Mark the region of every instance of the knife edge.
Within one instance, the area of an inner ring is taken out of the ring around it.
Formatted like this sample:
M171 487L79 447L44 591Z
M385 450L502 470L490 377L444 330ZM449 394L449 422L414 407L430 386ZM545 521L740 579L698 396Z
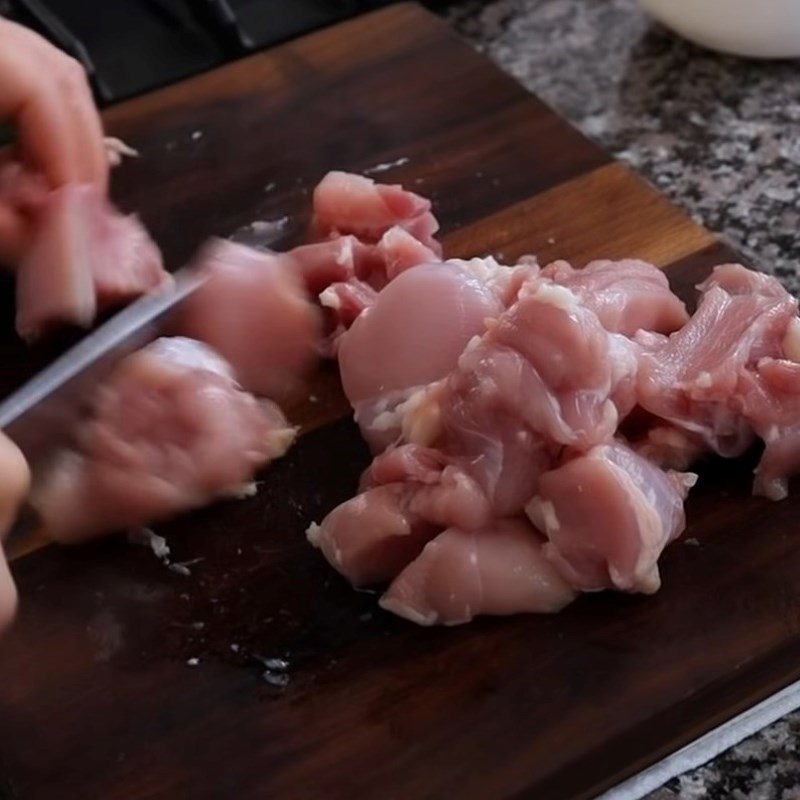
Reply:
M20 448L33 468L51 452L70 443L81 414L94 389L122 358L161 335L167 317L188 297L204 284L208 277L192 267L186 267L174 274L175 283L166 290L140 298L105 322L0 403L0 427Z

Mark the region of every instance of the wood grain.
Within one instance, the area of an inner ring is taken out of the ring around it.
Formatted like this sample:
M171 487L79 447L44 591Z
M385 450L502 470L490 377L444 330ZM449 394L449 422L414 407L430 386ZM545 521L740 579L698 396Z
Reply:
M797 500L773 504L749 496L752 462L708 463L688 504L690 542L673 545L663 559L663 589L656 597L586 596L558 616L480 621L464 628L423 630L381 613L372 594L353 592L305 542L304 528L351 494L369 457L347 412L331 366L318 375L311 401L289 410L305 431L296 448L262 475L256 498L219 505L161 527L178 562L192 562L189 577L171 571L146 549L115 538L79 549L45 548L15 560L22 601L19 623L0 646L0 798L320 798L464 798L589 798L800 676L800 553L796 541ZM737 258L635 176L618 165L415 5L403 3L109 110L108 129L139 147L144 157L121 168L114 188L123 207L140 209L177 266L207 232L226 234L249 221L290 215L300 237L312 184L330 167L359 170L402 157L410 160L384 175L433 196L451 254L538 252L541 259L639 256L659 263L685 299L714 263ZM0 390L9 391L65 342L31 357L6 330L0 336ZM286 672L266 669L264 661L278 656L290 662ZM0 302L12 307L6 285Z
M487 252L495 253L512 263L523 254L535 253L543 264L560 257L582 267L591 259L640 258L662 267L691 255L715 243L712 235L684 214L653 188L620 164L614 163L599 168L487 216L447 237L448 253L461 257Z

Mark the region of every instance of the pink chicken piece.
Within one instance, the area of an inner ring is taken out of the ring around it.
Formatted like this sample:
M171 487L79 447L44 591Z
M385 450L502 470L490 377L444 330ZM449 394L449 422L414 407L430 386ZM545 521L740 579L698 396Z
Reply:
M491 527L496 519L519 515L537 490L540 474L549 468L564 446L600 442L614 434L619 416L625 413L631 401L630 384L636 368L633 345L626 338L606 332L592 312L582 308L569 290L533 279L516 292L518 299L495 319L483 336L473 338L448 376L416 391L390 413L405 443L382 452L363 476L361 494L335 509L309 536L337 570L355 582L391 580L434 534L444 529L477 530Z
M275 254L291 269L301 277L309 293L315 297L333 284L344 283L373 269L374 262L373 246L362 243L355 236L348 235L334 237L325 241L299 246L285 253Z
M800 364L793 360L765 358L760 361L754 370L748 372L742 379L739 394L739 400L743 413L765 444L765 448L756 471L754 493L776 501L784 499L788 494L788 478L800 471Z
M96 312L123 304L142 294L171 285L172 279L163 267L160 252L136 216L124 216L117 212L94 187L72 185L50 192L36 208L33 240L17 269L17 330L24 339L35 339L57 325L67 323L87 327L92 323Z
M310 542L322 551L329 563L356 586L388 581L417 556L427 542L440 530L451 526L466 527L487 524L491 518L491 510L483 492L457 465L452 465L437 451L408 445L389 451L376 459L362 478L362 492L339 506L327 515L320 525L312 525L307 532Z
M724 265L716 268L709 279L700 287L702 295L698 310L684 327L667 338L641 333L636 337L641 346L637 399L645 410L702 440L706 448L725 457L739 456L754 440L752 426L738 408L735 398L742 375L765 357L779 357L783 340L790 322L797 315L797 303L773 278L750 271L740 265Z
M420 264L437 262L441 260L434 251L417 240L402 228L395 226L386 233L376 245L365 244L352 235L336 236L325 241L298 247L279 256L289 269L301 276L309 292L318 298L328 317L328 333L322 347L324 356L337 356L340 337L363 311L374 303L380 290L402 272Z
M286 452L296 435L277 406L269 401L258 401L238 387L231 367L209 347L185 338L161 339L123 360L99 391L93 416L80 432L76 450L65 452L51 467L42 483L35 488L31 500L52 539L65 542L79 541L110 531L151 523L243 491L257 469Z
M377 453L399 437L401 415L397 410L416 394L416 403L427 386L444 377L456 367L459 357L470 340L484 332L487 322L497 318L514 299L525 278L533 275L528 267L503 267L490 258L422 265L401 274L378 295L371 307L362 314L340 339L338 356L344 389L355 411L362 433ZM408 311L414 307L413 325L409 325Z
M543 551L571 586L582 591L594 591L611 588L632 592L653 593L659 589L660 579L657 561L664 547L681 534L685 526L683 501L697 477L690 473L666 473L620 442L600 445L541 476L538 493L525 509L533 524L545 533L548 539Z
M454 625L466 623L479 615L507 615L521 613L554 613L568 605L577 595L543 554L544 538L524 519L497 520L487 530L467 531L451 528L444 531L426 545L419 556L398 575L380 600L382 608L421 625Z
M405 189L399 185L383 185L363 176L337 171L328 173L316 187L313 194L314 226L324 237L332 233L353 234L365 242L377 243L392 227L400 226L429 249L440 255L440 246L434 237L439 226L431 212L431 202Z
M372 307L377 301L379 293L369 284L356 278L352 278L347 281L332 284L319 294L319 301L328 316L328 332L321 347L321 354L330 358L338 358L342 339L344 335L364 311Z
M635 346L624 337L605 331L594 313L584 307L570 290L534 279L523 285L514 304L494 321L482 337L473 339L460 357L457 368L446 379L441 391L429 394L429 400L412 408L403 420L404 430L415 442L414 431L421 431L432 440L440 436L448 448L457 447L465 432L477 443L492 438L489 425L507 426L516 438L528 431L552 445L588 448L613 436L619 422L633 407L637 362ZM472 459L481 455L468 446Z
M639 329L667 334L680 328L690 319L684 304L670 289L668 281L663 272L647 262L631 259L618 261L600 260L591 262L578 271L564 261L553 262L542 270L542 276L570 289L579 297L582 303L595 312L606 330L631 336Z
M379 293L369 308L357 318L341 340L338 353L343 385L348 398L354 406L396 390L423 385L439 379L452 370L468 341L475 335L484 332L486 318L497 317L503 308L493 288L458 264L445 262L440 264L422 265L401 274Z
M205 246L196 259L197 268L208 275L207 282L187 300L174 327L180 334L206 342L232 364L242 385L247 391L279 401L290 399L299 392L306 374L316 361L321 328L319 312L307 297L299 277L282 256L258 251L242 245L222 240L214 240Z
M375 255L382 264L386 282L394 280L397 276L409 269L422 265L435 263L441 261L441 247L430 244L430 237L426 236L421 240L415 237L413 233L398 225L391 228L383 235L375 248Z
M432 263L441 261L439 254L416 239L403 228L396 226L386 232L377 244L366 244L352 235L334 235L327 240L297 247L281 255L287 264L302 276L308 290L313 295L318 295L331 286L355 280L368 284L376 293L403 271L421 264Z

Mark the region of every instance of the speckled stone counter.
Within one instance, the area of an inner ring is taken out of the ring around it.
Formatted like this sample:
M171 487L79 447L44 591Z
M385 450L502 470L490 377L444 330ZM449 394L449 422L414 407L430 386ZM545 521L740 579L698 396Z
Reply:
M752 261L777 275L793 292L800 288L800 62L753 62L718 56L679 40L649 21L633 0L495 0L491 2L454 2L447 13L453 24L498 63L604 147L644 175L695 218L730 241ZM800 713L787 717L704 766L673 781L650 796L650 800L695 800L800 800Z

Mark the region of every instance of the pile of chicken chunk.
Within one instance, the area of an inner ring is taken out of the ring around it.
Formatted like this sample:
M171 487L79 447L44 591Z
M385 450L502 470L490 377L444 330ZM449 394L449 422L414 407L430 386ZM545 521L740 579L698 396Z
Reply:
M356 495L308 527L308 540L353 585L382 586L381 607L422 625L464 623L479 615L559 611L584 591L656 592L660 586L659 555L685 530L684 502L707 455L737 458L759 439L765 447L753 481L755 493L777 501L787 495L789 477L800 469L800 322L797 303L776 280L734 264L719 265L699 287L697 309L691 317L662 272L642 260L594 261L578 269L562 260L542 266L531 256L503 265L493 258L444 259L430 202L407 189L333 171L315 188L310 243L286 252L264 251L220 239L207 243L195 262L210 278L174 320L174 336L158 341L124 361L98 393L93 417L33 490L32 498L52 537L66 542L148 523L248 490L256 471L285 453L297 435L280 406L299 394L319 358L335 358L358 425L374 456ZM43 195L20 184L12 187L39 217L38 235L18 268L18 329L32 339L63 323L89 325L97 311L171 284L156 247L135 217L124 217L85 187L71 187ZM48 292L41 291L43 273L49 274Z

